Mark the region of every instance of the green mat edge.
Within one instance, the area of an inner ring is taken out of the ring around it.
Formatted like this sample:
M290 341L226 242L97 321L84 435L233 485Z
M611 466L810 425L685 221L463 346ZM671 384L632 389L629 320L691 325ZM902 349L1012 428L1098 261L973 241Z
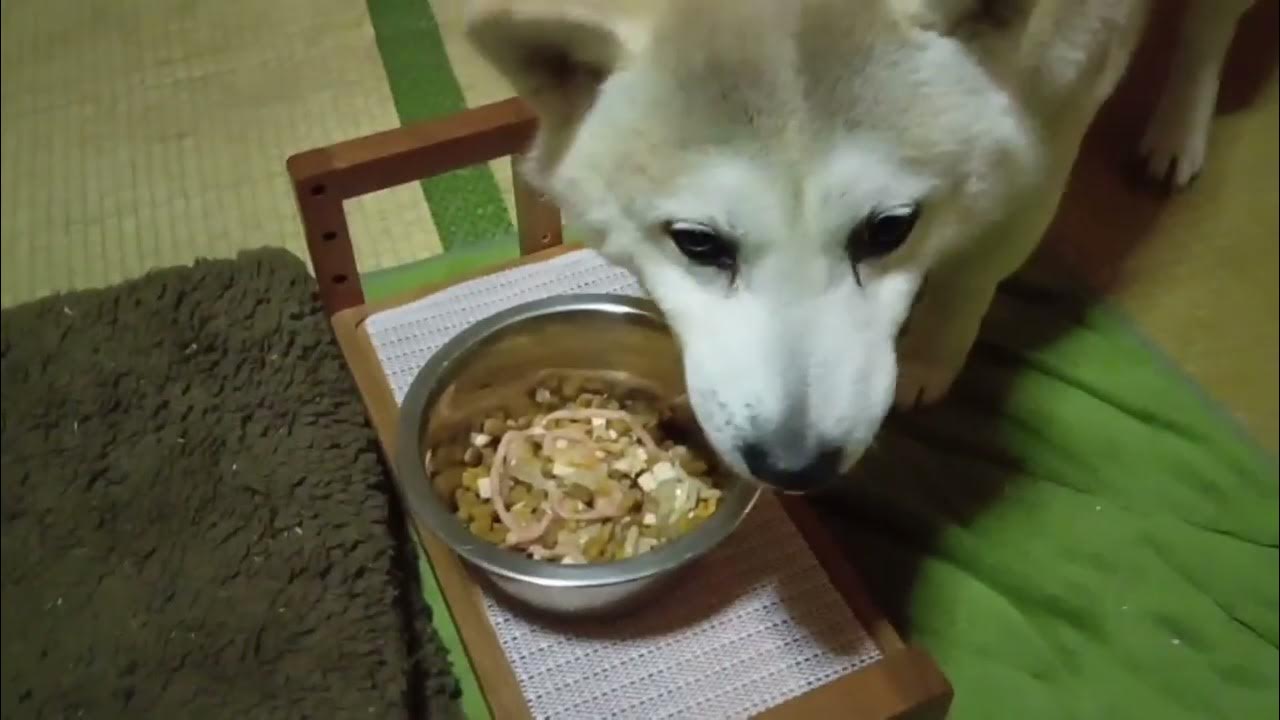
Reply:
M1137 321L1115 301L1104 297L1099 297L1089 300L1092 309L1105 322L1115 328L1116 332L1125 334L1150 355L1162 370L1178 381L1190 395L1196 399L1204 412L1224 427L1226 433L1234 437L1257 456L1256 461L1274 475L1280 475L1280 456L1266 448L1238 416L1234 414L1205 387L1184 369L1171 354L1145 332Z
M414 532L414 543L417 553L422 595L432 615L431 620L440 641L448 653L453 671L458 681L460 690L460 705L463 715L470 720L479 720L492 717L488 703L481 688L460 635L429 559Z
M1102 294L1088 283L1073 265L1054 251L1046 254L1030 262L1010 280L1017 283L1019 275L1036 266L1047 264L1057 269L1056 280L1060 289L1083 307L1101 325L1128 339L1152 358L1155 364L1190 395L1210 419L1223 426L1225 433L1233 437L1256 456L1254 461L1274 473L1280 473L1280 456L1265 447L1262 443L1236 415L1182 366L1170 352L1144 331L1141 324L1115 299Z

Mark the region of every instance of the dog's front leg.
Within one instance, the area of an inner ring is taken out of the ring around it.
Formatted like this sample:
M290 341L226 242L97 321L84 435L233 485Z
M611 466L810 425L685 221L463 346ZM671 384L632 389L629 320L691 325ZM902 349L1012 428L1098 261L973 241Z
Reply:
M1022 209L981 235L967 249L931 270L898 342L898 377L895 396L898 409L907 409L936 402L946 394L964 365L1000 283L1019 269L1035 250L1053 219L1073 161L1073 153L1086 124L1081 122L1069 132L1061 135L1053 170L1037 192L1030 194Z
M1253 5L1253 0L1191 0L1182 20L1171 71L1156 109L1139 147L1147 162L1147 171L1151 178L1175 189L1188 185L1203 168L1212 119L1218 97L1220 76L1240 17Z
M945 395L963 367L995 293L996 283L967 277L960 272L943 270L930 276L899 340L898 349L898 377L896 389L896 403L900 410L937 402Z

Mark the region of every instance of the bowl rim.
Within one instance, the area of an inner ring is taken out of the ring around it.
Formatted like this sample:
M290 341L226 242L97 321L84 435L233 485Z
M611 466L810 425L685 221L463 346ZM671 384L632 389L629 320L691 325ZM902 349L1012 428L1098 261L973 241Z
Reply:
M763 491L749 480L733 477L715 514L693 531L644 555L606 563L567 565L536 560L482 540L461 524L433 490L424 464L427 410L457 373L462 362L497 335L524 322L551 315L584 312L605 313L652 323L670 332L659 308L650 300L620 294L582 293L553 296L521 303L492 314L466 327L433 353L416 374L400 406L395 480L410 512L456 553L485 572L546 587L586 587L612 585L650 578L674 571L713 550L739 526Z

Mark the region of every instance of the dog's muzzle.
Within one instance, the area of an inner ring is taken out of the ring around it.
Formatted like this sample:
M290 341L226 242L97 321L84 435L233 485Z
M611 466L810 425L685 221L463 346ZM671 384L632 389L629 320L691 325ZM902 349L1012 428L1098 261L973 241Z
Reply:
M759 444L749 443L741 449L743 459L752 475L761 482L784 493L801 494L813 492L824 488L835 482L840 474L842 451L838 448L824 449L813 455L809 461L795 468L782 467L772 461L766 449Z

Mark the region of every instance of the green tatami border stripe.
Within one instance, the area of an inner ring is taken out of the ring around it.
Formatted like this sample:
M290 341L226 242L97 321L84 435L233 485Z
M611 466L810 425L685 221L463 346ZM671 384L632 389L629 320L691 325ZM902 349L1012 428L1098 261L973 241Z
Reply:
M467 107L462 91L453 73L438 26L428 0L368 0L368 10L395 107L401 123L407 124L459 112ZM487 165L467 168L421 182L424 195L438 232L443 250L447 251L475 242L510 236L513 225L492 171Z
M405 295L415 290L444 283L461 276L516 259L520 255L518 243L513 237L503 237L485 242L478 242L453 251L426 258L422 260L363 274L361 279L367 302L377 302Z
M402 125L459 112L466 108L465 98L451 68L437 22L427 0L368 0L367 8L394 105ZM519 250L511 220L491 169L485 164L421 181L420 186L437 231L445 258L454 249L464 249L474 241L483 242L502 237L513 254ZM432 621L461 689L460 708L467 720L492 720L492 716L461 637L424 552L418 547L422 594L432 614ZM380 289L387 294L402 286L406 290L422 282L420 274L404 272L418 263L366 277L365 286L374 294ZM446 262L445 272L456 263Z

